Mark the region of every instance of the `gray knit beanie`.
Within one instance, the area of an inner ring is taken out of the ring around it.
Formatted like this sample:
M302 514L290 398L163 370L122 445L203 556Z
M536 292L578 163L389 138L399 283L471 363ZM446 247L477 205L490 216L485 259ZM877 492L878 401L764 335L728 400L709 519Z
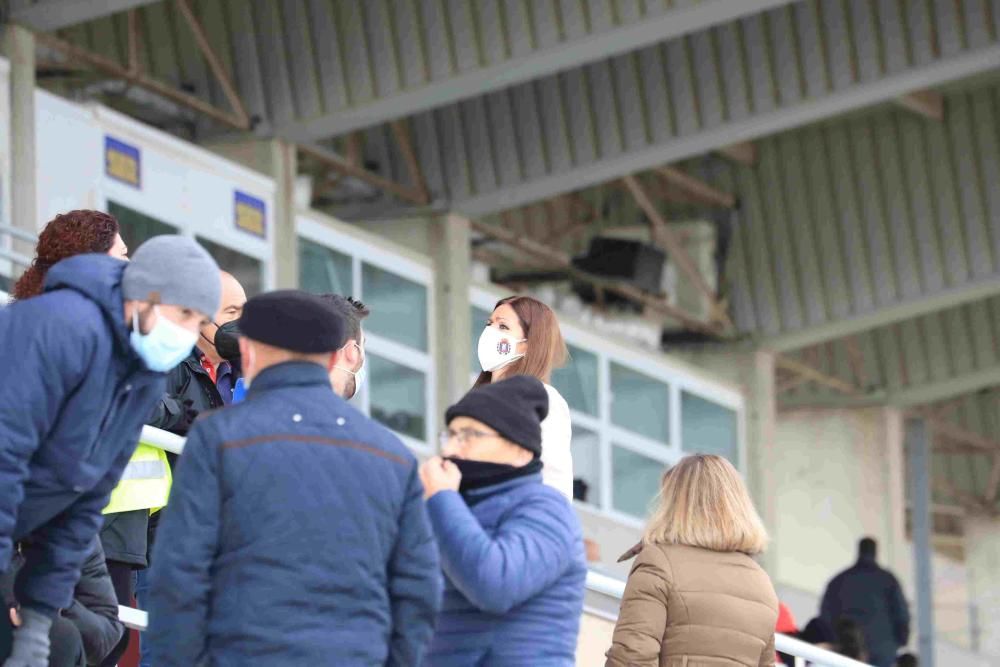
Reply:
M141 245L133 254L124 272L122 283L123 296L127 300L149 301L154 303L187 307L213 318L218 309L221 298L221 278L218 266L208 252L191 238L178 235L160 235L152 238Z

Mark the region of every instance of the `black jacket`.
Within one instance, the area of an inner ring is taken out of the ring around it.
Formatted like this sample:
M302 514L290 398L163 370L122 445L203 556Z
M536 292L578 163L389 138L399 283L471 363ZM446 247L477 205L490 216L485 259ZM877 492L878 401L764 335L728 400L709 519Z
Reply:
M62 615L72 622L80 632L88 665L98 665L107 657L123 635L125 628L118 620L118 604L113 586L105 564L105 557L99 540L95 538L92 542L74 591L71 606L62 611ZM13 577L23 564L23 559L18 553L1 582L5 607L16 605L12 588Z
M837 575L828 585L822 601L821 616L834 627L841 616L855 620L861 626L870 653L877 655L895 655L897 648L907 643L910 630L910 617L907 603L899 583L893 574L877 565L874 559L861 557L854 566Z
M224 406L223 399L207 371L201 364L201 353L196 347L190 356L168 373L166 390L146 424L186 437L190 425L186 412L185 401L191 400L191 407L199 413L210 411ZM106 515L101 533L101 539L108 559L130 564L143 569L148 563L147 556L151 549L151 542L158 519L158 513L151 516L144 510ZM174 465L177 456L168 453L168 460Z

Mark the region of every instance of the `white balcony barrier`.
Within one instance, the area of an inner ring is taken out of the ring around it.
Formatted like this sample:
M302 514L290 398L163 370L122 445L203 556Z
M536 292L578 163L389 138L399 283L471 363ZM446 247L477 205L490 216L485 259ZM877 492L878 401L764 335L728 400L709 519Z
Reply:
M817 667L870 667L866 664L817 647L797 639L776 632L775 639L776 650L796 657L796 667L805 667L806 661ZM589 570L587 578L587 588L596 593L621 600L624 594L625 582L609 576Z

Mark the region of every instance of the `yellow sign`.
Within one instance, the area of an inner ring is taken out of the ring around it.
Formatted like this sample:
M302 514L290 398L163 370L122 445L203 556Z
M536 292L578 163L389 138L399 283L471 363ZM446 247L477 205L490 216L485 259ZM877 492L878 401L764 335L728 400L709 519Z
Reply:
M137 188L141 188L141 155L139 149L109 136L105 137L105 161L106 173L109 177Z
M266 206L263 201L244 193L236 191L234 205L235 224L238 229L257 236L266 237Z

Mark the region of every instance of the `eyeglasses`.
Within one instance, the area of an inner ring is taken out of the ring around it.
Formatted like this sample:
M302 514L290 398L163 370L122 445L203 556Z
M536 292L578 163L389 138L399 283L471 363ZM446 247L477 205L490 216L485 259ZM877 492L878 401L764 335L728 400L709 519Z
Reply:
M474 429L467 428L458 430L446 429L439 434L439 441L442 447L454 440L462 447L471 440L493 438L499 438L499 434L481 431Z

